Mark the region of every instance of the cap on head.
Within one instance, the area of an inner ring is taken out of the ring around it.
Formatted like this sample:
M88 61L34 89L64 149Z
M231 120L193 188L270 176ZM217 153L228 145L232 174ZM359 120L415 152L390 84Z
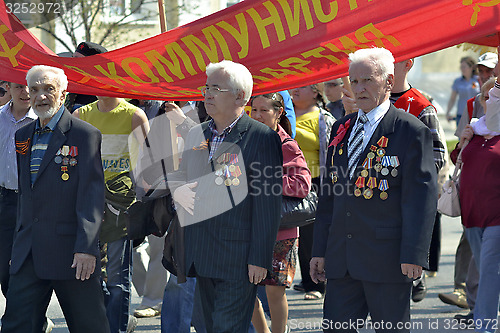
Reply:
M477 65L482 65L489 68L495 68L496 64L497 66L498 59L498 55L494 53L490 52L487 52L479 56L478 60Z
M91 42L81 42L77 47L75 51L85 56L89 56L103 53L108 52L108 50L102 46L98 44Z

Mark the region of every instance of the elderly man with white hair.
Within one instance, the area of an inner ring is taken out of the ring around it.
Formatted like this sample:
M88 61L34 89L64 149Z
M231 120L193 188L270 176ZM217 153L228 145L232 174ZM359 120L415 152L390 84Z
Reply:
M74 117L63 107L68 82L63 70L46 66L35 66L28 71L26 79L30 94L30 105L39 119L16 131L15 139L18 167L19 197L17 223L15 231L10 271L11 276L8 290L6 311L2 321L1 333L42 332L43 320L53 290L57 296L71 332L86 333L92 332L109 333L109 329L99 277L99 270L95 270L97 260L100 256L97 243L104 202L104 179L100 156L101 134L96 128Z
M326 166L328 178L320 194L314 232L313 257L310 264L310 271L313 281L328 281L325 299L323 328L325 332L355 332L364 325L369 313L371 317L371 323L376 332L410 332L410 293L413 279L418 278L428 263L428 255L437 201L437 175L433 157L432 136L430 130L415 117L391 105L389 98L394 82L394 59L389 50L378 48L359 50L350 55L349 75L358 111L338 120L334 126Z
M229 61L207 65L207 82L202 89L206 110L213 120L192 128L187 138L180 169L177 173L167 175L173 198L177 202L179 220L184 229L184 266L183 273L197 278L207 332L247 332L249 327L255 301L257 286L266 276L271 267L273 249L280 219L282 183L281 167L282 163L282 151L279 136L267 126L252 119L245 113L244 108L251 96L253 83L251 74L245 66Z

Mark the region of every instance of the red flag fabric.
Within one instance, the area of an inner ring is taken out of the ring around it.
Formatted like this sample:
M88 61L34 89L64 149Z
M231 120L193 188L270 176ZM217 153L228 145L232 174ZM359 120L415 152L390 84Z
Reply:
M25 81L26 71L34 65L42 64L63 68L70 80L69 91L95 95L168 100L194 100L202 98L199 90L206 82L205 69L207 64L225 59L242 63L250 69L254 78L254 95L306 85L346 75L348 68L347 55L357 49L376 46L390 49L398 61L428 53L464 42L495 46L499 45L500 17L500 0L423 0L415 1L371 0L246 0L233 6L183 26L153 37L107 53L83 58L59 58L28 32L12 14L7 12L4 2L0 2L0 69L2 79L20 83Z

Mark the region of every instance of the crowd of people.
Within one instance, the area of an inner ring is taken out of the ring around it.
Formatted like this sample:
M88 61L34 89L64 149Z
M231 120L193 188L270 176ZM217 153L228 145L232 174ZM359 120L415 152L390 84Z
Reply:
M62 69L41 65L29 69L24 83L0 81L0 225L0 284L7 303L0 333L50 332L55 326L45 313L54 291L71 332L132 333L141 317L161 316L161 333L189 332L192 325L197 332L289 332L286 289L291 287L303 293L306 301L323 299L324 332L356 332L369 315L381 332L409 332L410 302L421 302L427 294L425 278L438 272L441 242L441 215L436 208L440 188L448 177L450 164L444 133L431 99L407 81L414 59L396 62L390 51L382 48L359 49L349 55L349 80L337 79L264 95L252 95L253 76L244 65L225 60L207 65L202 102L161 102L67 93L68 80ZM460 140L450 157L454 164L459 153L463 162L460 191L464 232L456 253L454 293L438 295L443 302L471 309L469 315L455 317L473 325L478 332L493 333L499 307L500 287L500 226L498 170L500 165L500 86L497 54L481 54L477 63L470 57L461 59L462 77L454 81L447 116L459 96L456 121ZM302 202L312 191L318 198L314 223L280 228L284 197ZM152 214L157 228L137 238L128 232L131 225L144 222L133 219L130 210L136 203L162 199L163 211ZM108 52L100 45L84 41L76 48L75 57ZM132 285L141 297L141 305L131 314L130 307ZM303 280L292 286L298 266ZM165 134L172 123L176 133ZM271 318L271 328L267 326L266 313ZM164 218L167 210L176 212ZM181 156L178 168L174 159Z

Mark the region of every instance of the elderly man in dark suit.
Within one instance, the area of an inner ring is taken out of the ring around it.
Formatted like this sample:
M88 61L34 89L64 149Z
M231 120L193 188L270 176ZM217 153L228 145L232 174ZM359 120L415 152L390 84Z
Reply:
M83 333L96 332L109 333L109 327L106 317L102 292L98 275L94 273L99 252L97 244L98 233L102 217L104 197L104 184L100 153L101 136L98 130L84 122L72 117L63 105L67 86L67 79L62 69L45 66L36 66L28 71L27 78L31 105L39 120L31 123L16 132L15 140L18 163L19 197L18 215L13 247L10 272L11 276L7 299L6 313L2 319L2 333L41 332L43 319L53 290L55 291L65 316L70 331ZM40 322L29 319L33 317L40 318Z
M184 230L184 244L185 274L197 277L207 331L219 333L230 332L247 332L251 318L256 294L256 285L266 277L267 270L271 269L272 253L280 219L282 182L282 160L281 143L277 134L266 126L250 118L243 110L250 97L253 85L251 74L243 65L228 61L207 65L207 81L202 90L208 115L214 119L192 129L187 137L180 170L176 173L168 175L169 184L178 207L179 220Z
M410 332L410 316L409 309L412 280L421 276L422 268L428 266L428 254L437 200L436 169L434 165L431 131L413 116L391 106L389 99L394 80L394 58L388 50L375 48L359 50L350 55L349 73L356 103L360 110L341 119L334 125L327 161L328 186L324 187L320 196L314 235L313 257L310 267L310 273L314 281L328 279L324 310L324 332L356 332L364 323L369 312L371 316L371 323L377 332Z

